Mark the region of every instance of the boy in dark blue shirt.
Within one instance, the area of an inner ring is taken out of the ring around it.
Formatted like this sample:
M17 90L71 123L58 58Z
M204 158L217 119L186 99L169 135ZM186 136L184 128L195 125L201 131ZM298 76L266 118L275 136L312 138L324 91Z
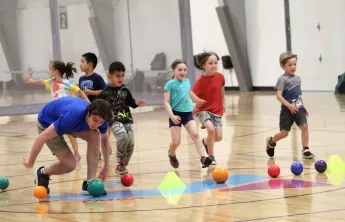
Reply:
M87 192L87 185L95 178L98 164L99 147L101 142L104 159L104 165L99 175L101 179L105 180L107 173L107 168L109 165L109 141L107 133L109 122L112 122L114 117L109 103L103 100L94 100L91 104L87 101L76 97L63 97L52 101L43 107L38 116L37 127L40 134L33 145L29 158L23 162L26 168L32 168L38 155L45 143L54 155L60 160L49 167L40 166L35 172L36 186L44 186L49 194L49 176L65 174L73 171L76 166L76 161L63 136L65 134L69 134L82 139L86 141L88 149L87 154L88 165L87 180L83 182L82 190Z
M105 88L106 84L101 75L94 73L94 69L96 68L98 61L97 56L93 53L89 52L82 55L80 67L81 71L85 73L85 75L80 77L79 82L79 88L83 90L83 91L87 96L90 102L91 102L96 99L97 95ZM99 160L101 160L101 152L99 155ZM110 147L110 152L111 154L112 150Z
M80 67L81 71L85 73L85 75L80 77L79 82L79 88L83 90L84 92L88 97L91 103L94 99L96 99L97 95L105 88L106 84L101 75L94 73L94 69L96 68L98 60L95 54L89 52L82 55Z
M309 142L309 134L307 120L308 113L302 101L301 78L295 75L297 59L297 55L290 52L285 52L280 55L280 64L285 73L279 77L278 81L275 88L277 89L276 95L277 99L281 102L280 123L280 132L274 135L274 137L268 137L266 140L266 151L269 157L274 157L274 150L277 142L282 139L288 136L290 130L294 122L295 122L300 129L302 133L302 144L303 148L302 153L304 159L310 159L314 158L314 154L311 153L308 146Z

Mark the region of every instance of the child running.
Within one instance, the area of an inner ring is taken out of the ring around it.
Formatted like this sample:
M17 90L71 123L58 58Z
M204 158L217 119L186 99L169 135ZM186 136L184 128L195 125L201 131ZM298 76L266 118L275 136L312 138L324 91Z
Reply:
M302 155L304 159L313 159L315 155L311 153L309 149L309 135L307 119L308 113L303 103L302 99L301 82L301 78L295 75L296 69L297 59L297 55L290 52L285 52L280 55L280 67L284 70L284 74L279 77L276 86L276 96L280 103L281 101L280 122L279 121L280 128L280 132L276 133L273 137L268 137L266 140L266 152L269 157L274 157L276 144L278 141L287 137L292 126L294 121L301 131L302 145Z
M53 99L56 99L67 96L73 96L75 93L79 97L89 102L89 100L85 93L76 85L68 78L73 78L74 72L76 72L76 68L75 68L73 63L68 62L67 64L61 61L52 61L50 65L49 72L51 79L43 80L33 80L30 76L26 76L25 79L28 84L45 85L46 88L50 90L52 95ZM81 158L79 152L77 140L71 135L67 135L72 146L74 153L75 158L78 163Z
M217 54L212 52L204 52L196 56L196 67L199 69L204 71L202 75L198 79L192 88L192 90L195 94L195 95L204 100L206 100L206 103L198 104L193 112L196 114L199 120L202 125L202 128L206 128L207 132L207 137L202 139L203 144L207 153L212 160L212 165L216 165L216 161L214 155L214 143L222 140L222 117L225 111L224 88L225 84L225 80L223 74L217 72L217 67L219 58Z
M196 149L200 156L200 160L203 168L208 167L212 163L212 159L204 156L204 152L202 148L202 144L198 133L197 126L192 114L193 108L192 100L198 104L202 104L207 102L197 97L194 93L190 91L191 86L190 81L187 77L186 79L187 71L187 64L182 60L178 59L173 62L171 66L173 74L173 78L167 82L164 88L164 104L165 108L169 115L169 125L171 133L172 141L169 148L168 155L172 167L177 168L179 167L179 162L176 156L176 151L181 141L181 125L183 125L191 137L195 144Z
M110 122L109 124L112 131L117 140L116 143L117 147L117 151L116 155L118 164L115 171L121 175L128 174L127 166L133 153L134 149L134 136L132 127L133 119L129 107L136 108L141 105L147 104L145 100L140 100L136 101L127 87L123 84L124 80L125 72L125 66L120 62L117 61L112 63L109 67L109 72L108 77L111 83L99 94L97 98L105 100L110 103L113 112L115 116L114 121Z
M96 55L95 54L91 52L87 52L82 55L80 63L80 68L84 75L79 78L79 86L87 96L90 101L91 102L96 99L97 95L106 87L106 84L101 75L97 74L94 70L96 69L98 63L98 59ZM99 155L99 160L101 160L101 151ZM110 154L112 153L112 149L110 147Z

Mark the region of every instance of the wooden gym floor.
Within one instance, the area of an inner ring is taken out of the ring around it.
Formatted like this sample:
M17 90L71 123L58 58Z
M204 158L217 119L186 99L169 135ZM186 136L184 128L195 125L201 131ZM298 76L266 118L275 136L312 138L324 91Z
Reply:
M174 192L159 192L158 188L168 172L176 172L169 164L167 153L170 136L166 113L162 107L143 107L136 110L134 127L136 140L135 152L128 168L135 180L133 186L129 188L122 187L119 182L119 176L114 173L115 155L111 156L112 169L106 185L108 196L101 198L80 195L82 181L86 178L86 143L78 139L82 158L74 172L61 176L53 176L50 183L51 195L39 204L33 195L34 181L33 170L26 170L22 164L22 158L27 156L36 137L36 115L5 117L0 117L0 176L6 176L10 181L10 186L6 191L0 193L0 221L162 221L342 221L345 216L345 205L342 198L345 194L344 177L327 174L319 174L314 170L314 160L305 161L301 159L300 130L294 127L288 138L278 143L275 159L269 159L265 152L265 138L277 132L278 126L280 105L272 92L265 93L261 92L245 93L229 92L226 97L227 110L223 120L224 138L215 146L216 158L219 167L226 167L229 171L229 178L225 185L215 185L211 178L212 169L201 169L197 153L192 142L183 129L182 143L177 152L180 166L176 173L187 187L181 195ZM310 148L317 158L327 161L333 155L339 155L343 160L345 156L344 144L345 140L345 96L336 97L332 92L304 92L304 101L309 112ZM50 153L45 146L34 167L52 164L56 159ZM293 161L301 161L305 169L301 176L293 176L289 169ZM281 169L280 178L270 179L267 174L267 166L276 163ZM110 140L115 151L115 140L113 135ZM199 131L202 136L207 132L199 127Z

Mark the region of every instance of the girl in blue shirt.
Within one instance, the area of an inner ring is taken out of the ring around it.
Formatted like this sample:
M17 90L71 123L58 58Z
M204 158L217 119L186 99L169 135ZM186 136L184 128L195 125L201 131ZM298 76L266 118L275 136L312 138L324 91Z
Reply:
M172 138L172 142L170 144L168 155L170 160L171 166L175 168L179 168L179 161L177 160L176 153L177 148L180 144L181 140L181 125L185 125L184 126L194 142L197 150L200 156L201 156L200 160L203 168L208 166L213 162L210 158L204 156L204 152L202 148L202 143L200 137L198 133L196 121L194 119L192 114L193 108L192 98L197 104L201 104L206 102L195 95L190 89L190 80L186 78L187 74L187 64L182 60L178 59L173 62L171 66L173 73L173 78L167 82L164 88L164 105L169 115L169 125L171 133Z

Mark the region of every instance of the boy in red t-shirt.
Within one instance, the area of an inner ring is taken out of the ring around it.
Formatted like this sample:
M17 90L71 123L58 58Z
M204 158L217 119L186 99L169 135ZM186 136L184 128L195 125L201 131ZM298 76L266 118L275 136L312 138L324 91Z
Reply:
M225 82L224 76L221 73L217 72L217 67L219 58L217 54L213 53L205 52L196 56L196 67L204 71L204 72L198 79L192 89L196 96L206 101L206 103L196 106L194 112L197 116L202 125L202 128L206 128L207 132L207 137L202 139L203 144L207 153L212 160L212 165L217 165L214 156L214 143L222 140L222 117L225 110L224 90Z

